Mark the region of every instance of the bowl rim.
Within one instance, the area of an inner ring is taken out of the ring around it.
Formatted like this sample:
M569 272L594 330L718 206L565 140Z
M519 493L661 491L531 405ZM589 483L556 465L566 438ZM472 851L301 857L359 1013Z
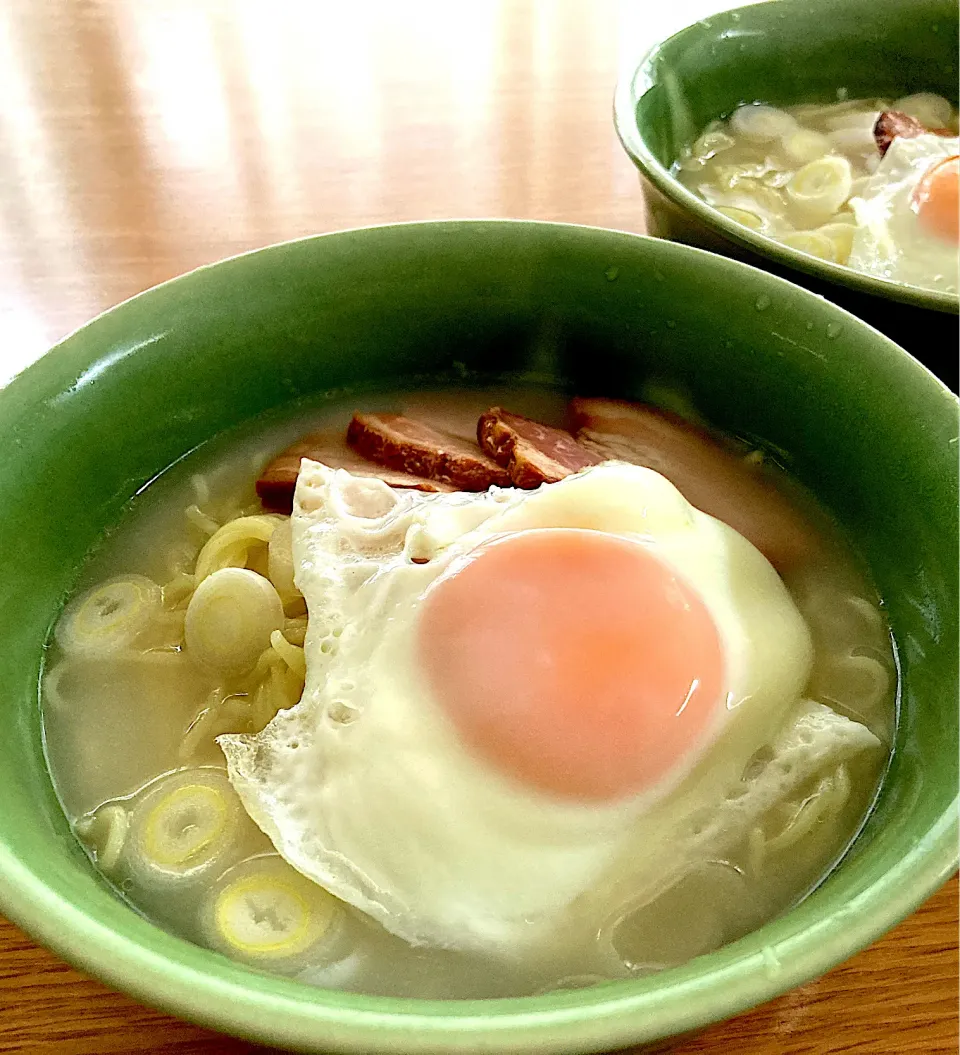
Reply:
M709 956L725 962L702 978L687 965L655 976L671 988L636 992L637 982L621 981L549 996L467 1001L435 1001L372 997L310 989L315 999L304 999L309 986L284 979L260 990L248 988L249 973L201 949L208 970L197 970L92 920L79 908L50 891L4 847L0 847L0 874L4 879L0 908L13 920L70 963L147 1004L224 1033L310 1052L460 1053L505 1050L547 1053L588 1052L676 1036L736 1015L821 975L883 934L894 920L905 918L956 872L957 800L899 863L859 895L796 936L737 955L750 936ZM190 945L177 938L163 944Z
M639 59L631 61L619 78L614 92L613 111L615 129L621 145L642 174L670 201L680 206L707 227L741 248L814 277L883 299L949 314L960 314L960 295L931 290L863 273L842 265L819 259L752 230L726 217L680 183L669 169L662 165L649 147L637 121L637 106L643 94L657 82L652 72L663 49L683 37L706 27L727 22L734 24L743 13L776 7L768 0L723 11L686 26L646 49Z
M328 990L257 972L169 934L117 902L131 930L123 932L101 922L55 890L5 843L0 842L0 911L70 963L143 1002L223 1033L309 1052L462 1053L520 1051L540 1055L595 1051L674 1036L731 1017L824 973L870 943L908 915L956 871L958 859L958 794L895 863L851 898L822 911L815 893L779 919L793 921L782 937L772 943L762 937L770 924L705 957L646 979L614 981L592 988L519 998L443 1001L369 996ZM559 229L655 245L659 254L696 257L808 299L860 328L922 372L952 405L957 399L931 372L866 322L785 279L737 260L644 235L584 225L531 220L470 219L373 225L309 236L252 250L199 267L142 292L96 316L57 344L54 349L138 301L187 282L212 268L240 266L247 260L321 240L395 228L492 226Z

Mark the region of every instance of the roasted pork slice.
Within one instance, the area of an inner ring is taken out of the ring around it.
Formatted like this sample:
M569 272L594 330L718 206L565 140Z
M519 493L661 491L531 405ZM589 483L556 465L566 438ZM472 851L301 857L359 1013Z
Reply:
M256 490L264 507L272 511L290 513L292 509L294 491L302 458L306 457L334 468L342 468L357 476L379 479L393 487L419 490L428 492L453 491L453 486L409 473L389 469L375 464L358 454L348 446L342 429L313 433L304 437L278 455L265 467L256 483Z
M347 442L353 450L364 457L385 467L449 485L454 489L476 492L483 491L493 485L511 487L510 475L474 443L399 414L369 413L354 413L347 432Z
M920 135L927 134L928 130L922 123L905 113L898 111L883 111L879 115L873 129L873 133L880 155L884 156L895 138L899 137L908 138L914 138Z
M653 469L671 481L692 505L729 525L755 545L779 571L784 572L807 552L811 543L810 531L786 498L757 466L744 458L746 452L671 413L651 406L612 399L578 398L571 401L569 411L571 426L579 443L601 458L621 460Z
M567 432L506 411L499 407L493 407L480 417L477 427L477 436L480 448L499 465L506 469L514 486L531 490L543 483L555 482L584 468L602 461L602 457L584 448Z

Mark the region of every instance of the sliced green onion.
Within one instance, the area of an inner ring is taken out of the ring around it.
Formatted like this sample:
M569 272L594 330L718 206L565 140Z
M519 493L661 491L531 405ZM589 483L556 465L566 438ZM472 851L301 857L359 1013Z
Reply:
M201 550L197 558L195 573L198 584L215 571L227 567L242 567L246 565L248 552L254 546L267 544L282 517L266 514L253 516L238 517L228 521L214 533Z
M830 262L836 262L836 244L830 237L818 231L799 231L783 235L780 240L786 245L799 251Z
M274 965L281 961L295 960L322 943L330 943L341 919L341 903L324 889L296 871L277 855L267 855L245 861L231 869L221 878L206 910L206 925L213 944L227 954L250 962Z
M853 179L851 166L846 158L831 155L808 163L796 172L787 185L786 192L791 201L808 216L816 215L826 219L833 216L847 200L851 192Z
M162 599L160 587L150 579L137 575L114 577L88 591L70 603L64 611L55 629L55 638L64 652L76 656L99 657L130 648L139 635L151 626L160 611Z
M830 140L824 134L808 129L798 128L785 135L782 139L783 149L792 160L802 164L817 160L830 152L831 146Z
M894 102L891 109L905 113L912 117L929 129L935 129L949 127L953 114L953 108L949 100L939 95L932 93L924 92L902 97Z
M854 224L843 220L839 220L820 227L817 233L830 239L834 247L834 259L837 263L846 264L851 252L853 240L856 229Z
M747 104L738 108L730 117L729 124L735 135L754 142L767 142L785 137L797 128L796 119L786 112L777 108L760 104Z
M186 614L184 633L187 652L202 666L224 676L237 676L251 670L264 650L270 647L272 633L283 628L285 621L283 606L277 591L269 580L249 569L223 568L206 577L193 593Z
M93 812L78 819L74 827L77 834L93 853L96 863L104 873L108 874L115 870L125 847L130 826L130 816L126 807L119 803L107 803Z
M152 785L136 805L131 818L130 869L143 880L195 879L223 868L238 848L243 809L223 770L211 768L196 768L168 775Z
M752 230L760 232L767 226L762 218L756 214L740 208L720 206L716 211L730 219Z

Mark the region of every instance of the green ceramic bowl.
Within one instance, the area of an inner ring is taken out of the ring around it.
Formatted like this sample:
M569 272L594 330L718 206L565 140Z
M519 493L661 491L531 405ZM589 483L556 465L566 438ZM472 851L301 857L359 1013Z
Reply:
M958 101L958 8L955 0L777 0L725 12L698 22L653 48L617 88L614 120L623 145L641 171L649 233L732 255L797 281L869 321L908 350L957 389L958 297L949 294L926 291L866 275L804 254L738 224L713 209L674 178L669 168L711 120L726 116L741 103L760 100L778 105L836 101L839 88L850 98L887 95L894 98L917 91L933 91Z
M191 273L119 306L71 336L0 392L0 716L0 909L65 958L145 1002L224 1031L309 1052L591 1052L683 1033L748 1008L824 972L893 926L947 879L957 864L957 405L946 389L920 365L875 331L829 303L760 270L669 242L589 228L521 222L443 222L358 230L276 246ZM446 379L506 374L562 383L577 390L632 395L651 377L685 386L709 420L788 452L791 468L840 517L873 569L900 645L903 668L902 712L896 756L878 806L843 865L802 905L735 944L654 977L533 998L464 1002L422 1002L327 992L251 970L161 931L122 903L92 869L61 814L45 767L38 710L38 676L47 634L86 554L138 490L179 456L216 435L298 396L427 376Z

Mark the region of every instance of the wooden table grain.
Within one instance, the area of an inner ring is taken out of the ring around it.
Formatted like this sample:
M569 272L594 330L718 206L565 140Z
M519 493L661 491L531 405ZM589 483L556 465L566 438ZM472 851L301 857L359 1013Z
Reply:
M329 3L285 0L2 0L0 7L0 385L35 359L60 337L105 308L151 285L202 264L270 242L357 225L428 218L505 216L560 220L642 231L637 176L616 142L609 115L616 72L647 42L720 6L721 0L498 0ZM678 1045L677 1054L736 1052L745 1055L894 1055L932 1055L957 1051L957 884L955 879L884 940L817 981ZM146 1009L71 969L0 919L0 1051L64 1055L237 1053L263 1051Z

